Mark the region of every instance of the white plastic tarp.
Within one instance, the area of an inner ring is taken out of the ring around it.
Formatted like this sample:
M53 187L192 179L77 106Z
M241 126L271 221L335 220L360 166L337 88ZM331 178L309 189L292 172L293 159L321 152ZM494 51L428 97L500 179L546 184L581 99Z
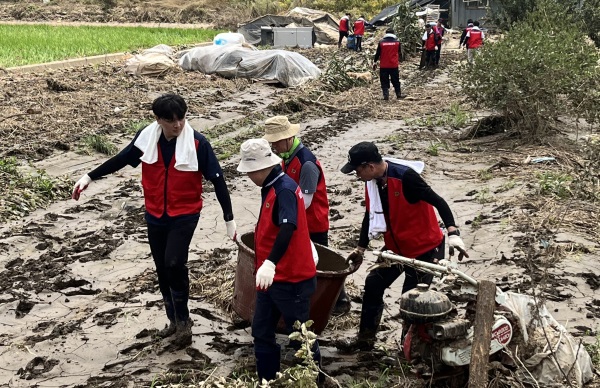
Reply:
M312 62L300 54L284 50L256 50L236 45L228 45L226 46L211 46L194 48L182 56L179 60L179 65L185 70L199 71L208 74L216 74L226 78L243 78L261 80L275 80L287 87L295 87L319 76L321 72Z
M521 366L525 366L527 370L519 369L517 374L521 381L528 384L546 387L563 387L563 377L567 375L572 386L581 387L593 378L593 369L591 359L584 346L576 341L567 331L564 327L555 320L544 305L537 308L535 301L532 297L517 293L507 292L500 295L506 299L500 304L513 312L519 319L519 330L523 335L527 347L534 348L534 354L523 360ZM516 355L522 357L521 353Z

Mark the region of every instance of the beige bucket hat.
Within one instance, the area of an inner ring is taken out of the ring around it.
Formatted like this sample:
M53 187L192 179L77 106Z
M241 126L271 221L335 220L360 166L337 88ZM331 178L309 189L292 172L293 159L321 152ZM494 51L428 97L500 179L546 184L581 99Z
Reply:
M274 154L267 140L265 139L249 139L242 144L240 148L241 160L236 170L243 173L258 171L281 163L281 158Z
M276 142L280 140L292 137L298 134L300 128L300 124L291 124L286 116L277 116L270 118L265 121L265 135L262 137L271 143Z

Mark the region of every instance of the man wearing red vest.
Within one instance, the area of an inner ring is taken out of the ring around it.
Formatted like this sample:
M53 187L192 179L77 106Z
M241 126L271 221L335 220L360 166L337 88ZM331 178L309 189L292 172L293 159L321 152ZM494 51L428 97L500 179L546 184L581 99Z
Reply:
M344 37L348 37L349 36L350 28L350 20L351 14L347 12L346 12L344 16L340 19L339 26L339 35L338 48L341 48L341 44Z
M172 344L182 348L192 343L191 320L188 307L189 279L187 266L189 245L199 220L202 207L202 177L213 182L217 198L222 208L229 238L235 239L236 228L229 194L219 162L206 138L191 127L185 118L188 108L183 98L174 94L166 94L156 99L152 106L156 121L138 132L130 144L117 154L81 178L74 187L72 196L76 201L92 181L115 172L128 165L136 167L142 163L142 183L145 201L148 238L169 323L164 329L158 332L159 337L165 338L175 334Z
M261 188L262 203L255 231L256 304L252 325L257 371L259 379L273 380L280 369L280 347L276 341L275 332L278 321L282 315L289 334L293 331L293 324L297 321L303 323L309 320L310 299L316 288L316 267L312 251L303 196L300 188L281 168L282 160L273 153L266 139L249 139L241 145L241 159L237 170L248 175L252 182ZM318 344L315 340L312 350L314 359L319 366L321 357ZM297 342L289 345L298 347Z
M441 39L438 34L434 31L432 23L426 24L426 30L422 38L422 46L426 53L425 68L431 68L435 67L436 63L436 52L441 41Z
M354 23L354 33L356 40L356 51L362 51L362 39L364 35L365 28L366 22L364 18L365 17L361 15Z
M467 52L468 62L472 64L474 59L475 52L484 44L485 37L483 31L479 27L480 24L479 21L474 21L473 26L471 30L467 32L465 40L465 45L467 48Z
M473 25L473 21L472 19L468 19L467 24L467 26L462 32L459 43L459 49L461 46L465 48L467 47L464 45L466 38L467 33L472 29Z
M328 247L329 213L329 205L326 184L322 167L320 163L312 152L304 146L297 136L301 125L290 123L286 116L276 116L265 120L265 134L263 138L267 140L275 151L283 160L282 165L283 171L299 185L303 195L310 238L314 242ZM343 287L334 310L334 314L340 315L349 311L351 306Z
M394 29L389 28L383 38L379 43L374 58L373 68L375 71L377 62L380 59L380 82L384 100L389 100L389 96L390 80L394 88L396 96L399 99L404 98L401 95L401 88L399 78L399 65L401 54L401 45L394 33Z
M444 257L444 237L439 225L434 209L438 211L448 231L448 245L460 251L459 260L468 256L448 204L428 186L419 174L411 168L388 159L383 159L375 145L369 142L360 142L349 150L348 163L342 167L341 171L346 174L356 171L357 177L366 183L366 209L357 248L349 255L348 260L358 264L362 263L364 252L372 238L383 232L385 245L383 250L390 250L396 254L415 259L430 262ZM351 341L339 343L338 347L343 351L368 350L373 348L376 338L376 333L384 307L383 295L386 289L404 272L405 276L402 293L414 288L420 283L430 284L433 278L431 274L418 271L408 266L393 265L389 267L380 267L370 272L366 278L360 324L358 337Z

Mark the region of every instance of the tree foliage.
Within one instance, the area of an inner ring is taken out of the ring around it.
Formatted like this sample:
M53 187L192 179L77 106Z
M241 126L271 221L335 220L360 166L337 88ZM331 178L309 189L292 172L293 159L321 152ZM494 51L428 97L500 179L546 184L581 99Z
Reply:
M502 112L511 128L522 135L540 139L552 126L553 119L560 115L568 115L584 118L591 122L597 122L600 117L600 76L598 66L599 55L594 46L588 43L580 29L574 27L576 21L568 9L554 0L538 0L537 7L520 22L516 22L503 39L496 43L487 45L482 49L472 66L466 65L463 72L464 88L469 98L486 107Z

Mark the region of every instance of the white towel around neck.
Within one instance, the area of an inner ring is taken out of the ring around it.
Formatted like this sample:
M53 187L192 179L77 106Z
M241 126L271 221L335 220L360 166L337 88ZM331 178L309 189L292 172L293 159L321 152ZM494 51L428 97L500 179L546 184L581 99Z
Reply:
M194 131L186 119L184 127L181 133L177 138L175 153L175 169L182 171L198 171L198 164L197 155L194 138ZM158 149L157 144L162 132L161 126L155 121L144 128L136 140L134 145L144 153L140 159L144 163L152 164L156 163L158 159Z
M369 198L369 228L368 235L369 239L373 239L379 237L380 234L386 232L387 228L382 206L381 200L377 186L376 179L374 179L367 182L366 185ZM420 174L424 170L425 164L421 161L411 161L386 157L383 157L383 160L396 164L399 164L411 168Z

